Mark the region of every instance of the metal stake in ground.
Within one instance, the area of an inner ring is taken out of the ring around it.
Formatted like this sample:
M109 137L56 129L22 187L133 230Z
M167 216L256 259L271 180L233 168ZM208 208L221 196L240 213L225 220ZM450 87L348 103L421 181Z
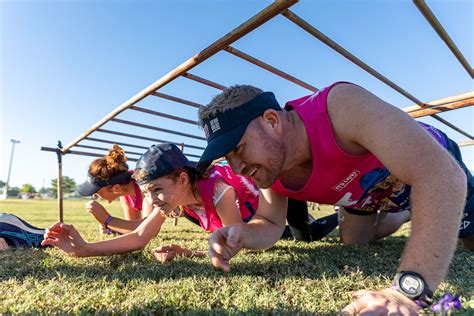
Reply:
M58 147L56 150L58 164L57 185L58 208L59 212L59 222L63 222L63 188L62 167L62 149L61 151L62 146L61 141L58 141Z

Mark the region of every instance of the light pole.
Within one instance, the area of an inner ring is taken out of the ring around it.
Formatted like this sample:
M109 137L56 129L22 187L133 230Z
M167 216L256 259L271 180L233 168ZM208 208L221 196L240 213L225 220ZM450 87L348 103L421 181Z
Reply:
M18 140L12 139L10 140L12 143L12 147L10 159L9 168L6 182L4 187L4 191L2 197L2 199L6 199L7 198L8 186L10 178L12 165L13 160L14 150L16 144L20 143L20 141Z

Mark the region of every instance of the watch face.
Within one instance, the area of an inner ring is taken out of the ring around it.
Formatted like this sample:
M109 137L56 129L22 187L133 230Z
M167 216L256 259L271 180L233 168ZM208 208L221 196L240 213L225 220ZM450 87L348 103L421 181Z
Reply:
M421 280L412 275L405 275L401 277L399 284L401 289L405 292L410 295L416 296L421 294L423 291L423 284Z

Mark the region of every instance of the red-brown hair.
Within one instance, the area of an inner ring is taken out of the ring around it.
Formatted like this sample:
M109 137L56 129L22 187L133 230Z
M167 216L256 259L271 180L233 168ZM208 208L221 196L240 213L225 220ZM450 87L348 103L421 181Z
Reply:
M112 177L118 174L128 170L128 165L126 164L127 158L124 151L121 147L116 144L114 144L112 149L110 149L108 155L97 159L92 162L89 168L89 173L92 177L107 180Z

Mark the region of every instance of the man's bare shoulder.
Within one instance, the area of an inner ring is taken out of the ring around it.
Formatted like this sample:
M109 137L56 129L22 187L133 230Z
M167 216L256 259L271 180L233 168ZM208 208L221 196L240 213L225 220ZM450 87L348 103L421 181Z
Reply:
M346 83L341 83L333 87L328 94L327 103L328 114L331 116L336 114L344 117L349 115L343 115L344 113L353 112L353 111L358 112L369 109L384 107L394 107L383 101L365 89L354 84Z
M358 131L367 123L368 117L361 114L379 107L375 103L382 101L364 89L354 84L338 84L332 88L327 97L327 112L330 119L336 141L341 148L347 153L355 155L362 155L368 152L360 143Z

